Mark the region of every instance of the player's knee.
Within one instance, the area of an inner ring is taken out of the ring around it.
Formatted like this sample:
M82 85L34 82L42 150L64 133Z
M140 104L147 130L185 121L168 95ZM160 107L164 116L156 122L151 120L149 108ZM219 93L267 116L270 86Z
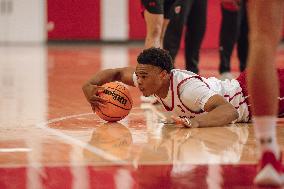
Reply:
M148 36L152 38L160 38L162 31L162 26L157 25L157 26L154 27L149 31Z

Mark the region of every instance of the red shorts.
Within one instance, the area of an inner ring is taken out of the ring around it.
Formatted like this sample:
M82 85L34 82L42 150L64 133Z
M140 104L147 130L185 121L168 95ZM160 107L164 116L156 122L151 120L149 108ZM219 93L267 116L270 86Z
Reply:
M279 89L280 95L278 101L279 99L279 108L278 115L280 115L284 114L284 69L279 69L277 70L278 74L279 84ZM246 72L242 72L237 79L240 84L241 87L243 92L244 96L248 96L248 93L246 81ZM247 101L248 106L249 105L249 101ZM251 115L251 111L249 109L250 113Z

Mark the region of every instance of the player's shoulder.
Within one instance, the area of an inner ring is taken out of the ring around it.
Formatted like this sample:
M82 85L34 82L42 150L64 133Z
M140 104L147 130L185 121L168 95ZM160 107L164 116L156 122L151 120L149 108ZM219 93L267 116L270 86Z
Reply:
M202 87L203 86L207 86L206 81L205 83L205 78L202 77L197 74L194 73L186 70L173 69L175 70L172 70L173 78L175 85L177 85L179 89L183 89L182 90L186 88L190 88L192 90L196 88Z
M173 75L182 75L186 77L197 76L198 76L198 75L190 71L178 69L172 69L171 72Z
M205 79L199 75L194 73L190 71L177 69L173 69L172 72L173 77L178 81L180 81L184 82L197 80L197 81Z

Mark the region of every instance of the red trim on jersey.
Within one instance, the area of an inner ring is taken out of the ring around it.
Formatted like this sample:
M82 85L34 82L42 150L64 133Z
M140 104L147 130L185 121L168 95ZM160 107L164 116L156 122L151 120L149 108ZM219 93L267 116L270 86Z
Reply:
M238 77L236 80L237 80L239 84L242 89L242 91L240 92L242 92L245 99L246 104L247 104L249 115L249 120L252 116L252 114L249 101L248 96L248 94L246 82L246 72L242 72Z
M235 108L235 109L239 109L242 104L246 103L248 108L249 116L248 114L248 119L252 118L251 117L251 113L248 102L247 97L243 92L243 88L241 86L242 90L242 91L236 93L231 97L228 95L224 95L224 97L229 97L229 102L235 97L240 94L242 94L243 98L244 96L244 101L240 102L238 106L236 107ZM240 83L239 80L238 82Z
M171 85L170 89L172 93L172 106L170 107L166 105L160 97L159 98L162 103L164 107L167 111L172 111L174 108L174 97L173 82L173 73L171 73L170 80L170 85Z
M183 107L178 104L177 106L178 106L183 113L185 113L185 110L182 108Z
M188 108L182 101L180 97L179 89L182 84L186 81L193 78L196 78L200 80L204 83L205 83L208 88L210 89L209 85L205 82L203 81L202 77L201 77L197 75L193 76L192 76L183 80L179 83L177 87L177 91L178 97L181 103L186 109L186 110L190 111L190 112L195 114L199 114L205 112L202 110L198 111L194 111Z
M236 107L235 108L235 109L239 109L242 104L246 103L246 99L243 100L245 101L240 102L238 106Z
M242 94L242 91L235 93L231 98L229 95L225 94L224 97L229 97L229 102L235 97L238 95Z
M246 97L243 98L245 98L244 101L240 102L239 105L240 106L235 107L235 109L239 109L242 104L246 103L248 108L248 114L247 119L250 120L251 118L251 113L250 108L248 104L248 101Z

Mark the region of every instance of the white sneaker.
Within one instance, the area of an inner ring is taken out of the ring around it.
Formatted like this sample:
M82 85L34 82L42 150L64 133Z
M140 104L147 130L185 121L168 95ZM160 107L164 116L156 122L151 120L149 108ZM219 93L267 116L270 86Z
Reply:
M262 158L259 161L257 170L257 174L254 180L254 182L256 185L263 186L281 186L283 183L283 170L281 162L281 160L277 160L275 156L272 152L268 151L267 151L262 154ZM280 159L282 159L281 156Z
M151 96L148 97L142 96L140 98L143 103L149 103L154 104L158 102L159 101L155 98L157 97Z
M234 76L229 72L224 72L221 74L220 75L219 79L223 81L227 80L226 79L230 80L234 78Z

